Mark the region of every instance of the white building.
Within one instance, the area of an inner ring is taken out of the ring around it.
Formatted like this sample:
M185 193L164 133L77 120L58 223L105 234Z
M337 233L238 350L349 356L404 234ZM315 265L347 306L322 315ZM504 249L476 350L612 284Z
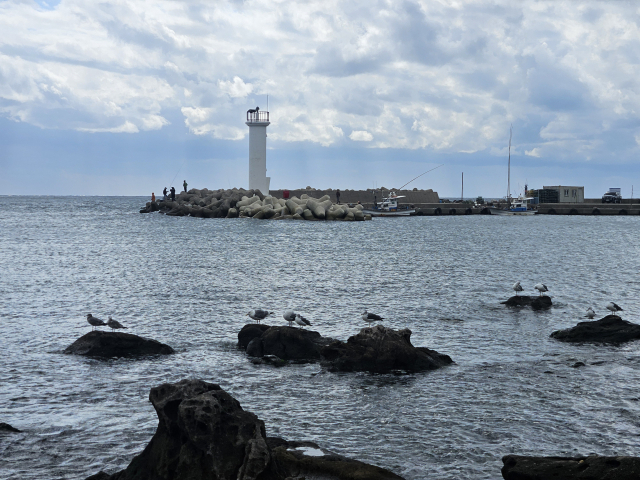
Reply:
M542 188L558 191L558 203L584 203L584 186L545 186Z
M247 111L247 117L246 124L249 128L249 189L258 189L265 195L269 195L270 177L266 177L266 152L267 126L270 124L268 111L262 111L257 107Z

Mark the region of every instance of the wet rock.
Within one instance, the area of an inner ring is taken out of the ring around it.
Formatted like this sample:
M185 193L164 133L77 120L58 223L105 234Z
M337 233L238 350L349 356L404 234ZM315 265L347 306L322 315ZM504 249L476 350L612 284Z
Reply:
M0 422L0 432L20 433L22 431L14 427L9 424L2 422Z
M157 202L153 201L155 202L147 202L145 207L139 211L141 212L139 213L149 213L154 212L159 210L160 208Z
M552 306L552 302L550 297L545 295L539 296L532 296L518 295L510 298L506 301L500 303L512 307L518 307L531 306L535 310L545 309Z
M567 342L612 343L623 343L640 339L640 326L624 320L620 317L616 315L608 315L599 320L580 322L574 327L567 329L555 331L550 336L560 341Z
M264 423L253 413L243 410L239 402L215 384L193 379L152 388L149 398L158 416L158 427L153 437L141 454L137 455L126 469L111 475L100 472L86 480L176 480L180 479L199 480L283 480L306 474L310 478L356 480L364 479L381 480L402 478L386 470L333 454L309 442L289 442L276 438L267 438Z
M444 366L453 363L450 357L424 347L414 347L410 342L411 330L405 329L397 331L380 325L364 328L356 335L350 337L346 343L336 341L322 349L322 355L325 359L325 364L330 371L366 371L376 373L386 373L397 370L416 372L436 369Z
M577 368L585 366L585 363L580 361L576 362L572 365L572 368Z
M120 332L108 332L95 330L86 334L65 349L62 353L96 357L107 357L109 358L142 355L171 354L175 352L171 347L155 340L149 339L132 334Z
M323 338L318 332L299 328L284 326L266 328L263 333L258 337L254 337L247 345L247 354L251 356L265 356L272 355L284 360L297 360L312 361L321 359L321 355L320 350L323 345L330 343L332 339ZM249 325L245 325L239 334L239 345L241 346L251 333L256 334L255 330L248 329ZM242 341L240 336L242 333Z
M238 334L238 346L241 348L246 349L250 342L255 338L259 338L270 326L265 324L260 324L254 323L252 324L246 324L241 330Z
M512 455L507 455L501 459L504 465L501 471L504 480L544 480L551 479L574 480L637 480L640 475L640 457L614 457L598 456L576 457L535 457Z

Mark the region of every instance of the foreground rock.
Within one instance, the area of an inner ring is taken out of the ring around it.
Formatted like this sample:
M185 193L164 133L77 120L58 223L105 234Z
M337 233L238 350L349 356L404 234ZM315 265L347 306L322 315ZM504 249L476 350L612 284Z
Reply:
M548 308L552 306L552 302L550 297L545 295L539 296L529 297L531 296L518 295L510 298L506 301L500 303L512 307L519 307L530 306L534 310L539 310Z
M161 200L147 203L140 213L149 213L159 211L170 216L186 216L210 218L222 218L251 217L256 219L325 220L337 220L350 221L371 220L371 216L363 214L363 206L358 204L353 207L333 203L328 194L316 199L304 193L300 198L294 196L286 200L264 195L258 190L231 189L211 191L205 188L201 190L197 189L192 189L177 195L175 201L167 200Z
M2 422L0 422L0 432L20 433L22 431L14 427L9 424Z
M550 336L560 341L567 342L615 343L623 343L635 340L640 339L640 326L624 320L616 315L608 315L599 320L580 322L574 327L567 329L555 331Z
M238 335L240 348L245 348L249 356L266 358L265 363L277 363L272 360L274 356L283 360L306 361L319 361L331 371L342 371L346 372L363 371L378 373L386 373L399 370L415 372L431 370L453 363L450 357L424 347L415 347L411 344L410 337L412 332L408 329L398 331L379 325L372 328L364 328L356 335L350 337L346 343L341 341L323 337L318 332L292 327L271 327L264 325L249 324L244 326Z
M77 340L63 351L66 354L71 354L96 357L120 357L140 355L171 354L175 351L169 346L154 340L127 333L117 332L108 332L96 330L88 333Z
M634 457L616 457L594 456L572 458L568 457L532 457L512 455L503 456L502 476L506 480L546 480L551 479L574 480L637 480L640 476L640 458Z
M101 472L86 480L170 480L174 479L205 480L283 480L294 475L307 475L317 479L342 479L346 480L367 479L401 479L396 475L383 469L320 451L323 455L316 457L305 455L305 448L321 449L315 444L289 442L275 438L266 438L265 424L252 413L243 410L238 401L216 385L199 380L183 380L173 384L164 384L151 390L149 398L157 413L159 422L157 430L150 442L140 455L136 456L126 469L112 475Z

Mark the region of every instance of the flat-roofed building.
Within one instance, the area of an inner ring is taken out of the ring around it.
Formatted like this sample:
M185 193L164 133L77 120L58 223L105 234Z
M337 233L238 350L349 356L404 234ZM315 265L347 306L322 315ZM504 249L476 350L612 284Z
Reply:
M584 203L584 186L544 186L543 188L546 190L554 190L558 192L558 203Z

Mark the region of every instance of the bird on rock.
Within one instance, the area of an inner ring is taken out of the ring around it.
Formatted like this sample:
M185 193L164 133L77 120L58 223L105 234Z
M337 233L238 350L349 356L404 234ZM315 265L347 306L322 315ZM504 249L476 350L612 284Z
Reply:
M115 320L110 316L109 316L107 324L112 330L112 331L116 329L126 329L128 328L122 325L122 324Z
M270 312L265 310L257 309L255 310L251 310L249 313L245 314L254 320L259 324L261 320L262 320L274 314L274 312Z
M540 295L543 295L544 292L548 292L548 288L544 284L540 283L534 286L535 289L539 291Z
M293 322L296 320L296 316L295 312L291 310L288 310L284 312L283 317L289 324L290 328L291 327Z
M384 318L376 314L370 313L368 313L366 309L362 315L362 319L367 322L371 323L375 321L380 321Z
M516 292L516 297L518 294L518 292L522 292L523 290L522 286L520 285L520 281L517 281L512 287L515 292Z
M609 310L615 314L615 313L619 311L623 311L623 310L620 306L613 302L609 302L606 307Z
M104 326L108 325L104 321L93 316L89 313L88 315L87 313L87 322L93 327L92 330L95 330L95 327Z
M300 327L301 328L305 326L311 326L311 324L307 319L303 317L299 314L296 314L295 317L295 321Z
M592 319L596 316L595 312L590 306L587 310L586 315L587 318Z

